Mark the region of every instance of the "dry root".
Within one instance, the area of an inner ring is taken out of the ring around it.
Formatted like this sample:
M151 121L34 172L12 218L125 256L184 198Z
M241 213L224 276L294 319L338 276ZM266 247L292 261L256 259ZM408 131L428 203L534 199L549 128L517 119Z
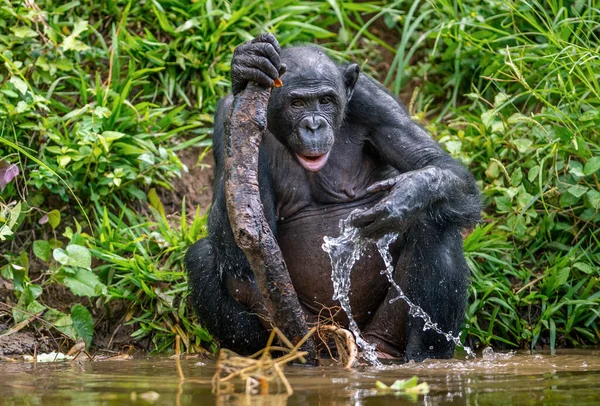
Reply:
M357 357L357 348L352 333L340 327L333 325L319 325L312 328L302 340L294 346L277 328L273 329L267 344L266 348L248 357L244 357L226 349L221 349L217 363L217 369L212 381L213 392L217 395L243 393L247 395L292 394L293 390L283 371L284 366L290 362L298 360L304 363L307 352L298 350L317 330L318 335L325 345L331 356L332 353L327 343L334 341L337 349L338 358L332 357L346 368L350 368L355 364ZM272 345L276 336L283 346ZM273 352L284 354L278 357L273 357Z
M323 347L327 350L331 358L339 364L343 365L345 369L350 369L355 365L358 355L358 351L353 334L346 329L342 328L336 320L336 316L343 310L339 306L329 307L323 305L318 317L316 325L319 338ZM333 343L337 351L337 358L329 346Z
M318 327L319 337L326 347L332 359L343 365L345 369L351 369L355 364L357 360L358 350L353 335L350 331L334 325L323 325ZM337 352L337 358L333 356L329 344L333 339Z
M307 335L295 346L275 327L271 334L266 348L249 357L242 357L231 351L224 349L220 350L217 369L212 381L213 391L216 395L236 393L236 381L241 381L244 387L243 392L248 395L266 395L272 392L281 394L281 387L285 388L285 394L290 395L294 392L283 372L283 367L288 363L295 360L305 361L306 351L298 351L304 342L314 334L315 328L311 329ZM272 346L275 336L287 347ZM273 358L272 351L283 353L281 357Z

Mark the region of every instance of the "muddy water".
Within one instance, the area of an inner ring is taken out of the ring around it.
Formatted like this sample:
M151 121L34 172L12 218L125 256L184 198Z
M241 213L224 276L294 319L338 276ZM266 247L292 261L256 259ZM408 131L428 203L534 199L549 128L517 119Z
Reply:
M547 353L527 354L488 354L485 360L480 353L475 360L459 359L380 367L364 367L346 371L334 366L314 368L304 367L286 367L285 372L294 390L292 397L282 395L256 396L249 398L232 396L217 398L212 394L210 381L215 369L214 361L191 359L181 361L185 381L179 380L174 360L163 358L146 358L127 361L79 362L44 364L0 363L0 405L117 405L140 404L171 405L365 405L409 404L446 405L558 404L571 405L600 405L600 349L558 351L555 357ZM430 385L430 394L412 398L401 395L381 394L374 390L376 379L391 384L394 380L407 378L416 375ZM153 395L155 400L142 398Z

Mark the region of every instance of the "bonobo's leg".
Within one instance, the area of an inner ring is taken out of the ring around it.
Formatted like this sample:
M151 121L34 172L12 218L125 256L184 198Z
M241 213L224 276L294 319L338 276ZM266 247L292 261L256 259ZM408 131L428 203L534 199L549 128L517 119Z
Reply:
M209 239L205 238L197 242L187 250L185 261L186 267L188 271L192 305L201 323L207 328L210 333L218 339L222 347L244 354L249 354L255 352L264 347L268 336L257 314L253 313L249 307L235 299L228 288L227 281L233 280L232 276L222 274L222 268L219 264L215 250ZM247 280L237 279L240 285L247 285L248 290L252 290L253 280Z
M462 239L459 226L447 224L442 227L435 225L430 221L415 221L401 237L399 243L400 255L396 265L394 279L411 301L422 308L443 332L450 332L456 336L464 319L469 273L463 254ZM408 315L409 307L404 301L400 299L390 304L390 300L398 297L397 291L391 286L387 296L364 331L366 337L376 343L379 349L391 355L409 360L421 361L426 358L452 358L454 351L454 343L447 341L445 337L431 330L423 331L424 321L420 318Z
M191 301L200 321L219 342L224 347L243 354L249 354L263 348L267 341L268 335L265 325L257 313L260 313L260 297L252 271L243 251L236 245L228 216L225 195L225 172L224 168L225 140L225 123L233 98L229 97L220 101L215 116L213 140L213 149L215 161L215 179L212 204L208 222L208 237L195 243L186 253L185 261L191 292ZM259 185L265 216L275 231L275 219L274 202L266 158L261 150L259 154Z

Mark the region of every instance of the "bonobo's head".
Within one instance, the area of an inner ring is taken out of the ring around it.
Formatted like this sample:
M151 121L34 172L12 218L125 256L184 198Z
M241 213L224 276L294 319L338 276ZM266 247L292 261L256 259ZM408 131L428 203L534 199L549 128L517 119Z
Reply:
M342 67L338 66L317 46L285 48L281 54L282 60L287 66L287 72L282 75L283 87L273 89L269 102L267 117L269 131L294 154L300 164L307 170L313 172L319 171L326 163L336 135L342 124L346 106L352 95L359 73L359 65L353 64Z

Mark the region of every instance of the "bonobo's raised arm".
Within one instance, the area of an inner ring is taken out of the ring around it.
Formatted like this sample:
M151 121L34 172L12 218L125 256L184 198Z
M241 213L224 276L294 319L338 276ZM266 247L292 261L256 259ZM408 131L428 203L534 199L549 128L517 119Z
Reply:
M471 227L479 220L480 210L479 193L473 177L462 165L453 159L418 125L411 121L405 108L381 85L365 75L361 75L357 83L353 97L349 104L347 116L352 118L353 123L360 126L367 132L369 141L378 152L381 158L401 172L399 176L374 184L368 190L372 192L390 189L390 195L370 209L354 216L353 224L361 229L364 236L376 236L392 230L402 229L409 219L418 219L417 213L421 212L427 214L440 226L449 221L462 227Z

